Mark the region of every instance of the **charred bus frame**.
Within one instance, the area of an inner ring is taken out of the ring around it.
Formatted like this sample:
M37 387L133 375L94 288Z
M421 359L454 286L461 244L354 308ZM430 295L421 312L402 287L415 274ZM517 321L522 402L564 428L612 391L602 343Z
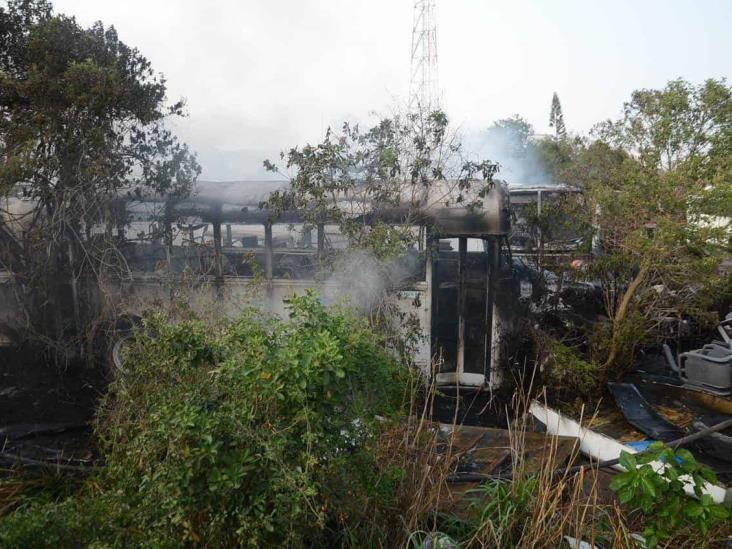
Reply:
M268 195L282 183L249 182L237 184L205 184L192 198L172 199L155 197L118 199L113 202L117 239L129 266L128 276L119 279L119 298L133 292L144 301L166 297L166 291L184 270L197 271L201 278L211 282L217 298L235 308L237 294L244 295L252 278L259 277L264 284L266 305L279 314L283 311L282 299L308 288L326 289L330 281L317 278L318 260L328 255L332 226L326 218L314 226L305 223L303 212L293 211L274 212L262 207ZM442 386L496 387L501 381L500 369L501 339L509 324L507 300L511 294L508 238L510 231L509 195L504 185L496 184L484 197L480 208L440 204L427 207L394 207L372 210L364 221L377 220L392 224L406 224L420 233L419 246L408 263L415 276L389 292L401 310L418 316L423 338L415 362ZM300 229L297 243L283 235L282 226ZM260 271L255 273L237 259L248 254ZM254 236L241 236L241 230L258 233ZM193 265L191 259L197 255L200 263ZM210 239L202 236L210 230Z

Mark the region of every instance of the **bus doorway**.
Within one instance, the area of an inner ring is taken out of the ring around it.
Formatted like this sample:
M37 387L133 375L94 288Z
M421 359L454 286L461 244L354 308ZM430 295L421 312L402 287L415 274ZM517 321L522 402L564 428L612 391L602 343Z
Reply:
M461 237L449 238L441 237L433 240L432 249L431 281L432 295L431 344L437 384L443 386L455 386L459 385L477 387L489 385L491 381L491 367L494 354L493 347L496 342L494 315L497 281L500 274L500 240L496 238L473 238Z

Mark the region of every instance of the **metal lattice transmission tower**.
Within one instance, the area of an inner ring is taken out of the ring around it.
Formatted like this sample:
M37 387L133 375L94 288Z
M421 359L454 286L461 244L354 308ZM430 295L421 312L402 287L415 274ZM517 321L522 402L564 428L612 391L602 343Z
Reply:
M440 99L438 82L437 39L435 9L436 0L415 0L412 37L411 58L411 69L409 103L409 112L429 113L439 108Z

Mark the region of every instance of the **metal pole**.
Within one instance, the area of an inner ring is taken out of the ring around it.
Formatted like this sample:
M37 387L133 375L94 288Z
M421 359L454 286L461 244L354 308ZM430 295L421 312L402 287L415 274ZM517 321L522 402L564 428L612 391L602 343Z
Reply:
M432 227L428 226L426 232L425 261L426 261L425 274L427 285L427 291L426 300L429 304L428 325L424 328L430 337L429 342L429 351L430 367L432 371L434 365L437 365L433 360L433 354L438 350L435 328L436 322L433 321L433 316L437 310L437 297L436 282L439 239ZM433 376L436 372L430 371Z
M269 281L271 281L273 277L273 242L272 225L270 221L265 224L265 278Z
M325 241L325 227L324 223L318 223L317 228L317 255L319 259L323 260Z
M493 326L495 299L497 282L500 276L500 240L494 237L489 243L489 252L487 268L487 282L486 295L485 320L485 345L484 368L484 374L486 378L486 382L490 382L492 364L493 346L494 339Z
M213 222L214 257L216 274L216 280L218 286L223 282L223 268L222 245L222 237L221 224L218 220Z
M117 236L120 242L123 242L125 238L125 224L127 220L127 205L125 201L122 201L120 210L116 212L117 214Z
M542 210L543 206L542 201L542 192L540 189L537 193L537 209L539 221L539 225L537 228L539 242L538 265L539 272L543 268L544 256L544 235L541 227L543 222L542 215Z
M456 372L458 379L464 373L465 361L465 341L466 325L465 321L466 311L466 271L467 249L467 237L460 237L459 242L458 265L458 324Z
M166 257L166 261L169 275L172 271L172 259L173 241L172 218L172 204L168 201L166 201L164 216L164 241Z

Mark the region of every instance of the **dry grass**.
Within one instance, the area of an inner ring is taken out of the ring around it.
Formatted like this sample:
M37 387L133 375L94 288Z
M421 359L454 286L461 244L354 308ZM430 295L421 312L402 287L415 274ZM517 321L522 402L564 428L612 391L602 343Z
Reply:
M565 463L568 467L558 468L560 437L547 436L548 443L540 457L526 458L527 435L531 430L528 419L529 393L517 393L511 406L513 419L509 424L512 474L502 480L490 479L466 494L468 505L445 512L444 500L451 493L465 494L464 486L451 484L450 480L465 449L457 439L458 430L454 424L447 441L436 436L435 424L429 420L432 398L428 398L419 410L411 415L409 421L386 435L392 459L401 460L406 473L401 489L401 528L389 546L423 548L429 539L433 548L439 535L445 534L461 548L550 548L567 547L567 536L601 548L635 549L644 546L638 533L644 529L642 516L628 514L628 509L619 504L608 488L611 473L598 470L595 462L578 471L568 471L569 466L584 462L576 444ZM682 530L659 544L659 548L721 547L732 538L732 524L721 524L705 535L693 529ZM587 425L597 418L591 415L580 420Z
M423 529L428 523L436 523L441 497L448 489L447 480L450 472L454 465L453 443L443 447L430 419L435 393L434 387L429 388L426 399L421 404L417 402L418 388L414 386L410 392L410 413L405 422L385 431L382 435L379 446L380 459L384 467L400 467L404 472L398 495L400 523L393 540L395 546L406 546L412 533Z
M31 488L30 484L35 484L34 480L20 480L10 479L0 481L0 517L4 516L12 510L13 510L26 491Z
M399 463L406 473L400 488L400 507L401 527L391 538L390 547L422 547L425 540L443 531L464 548L526 547L547 548L560 547L567 536L608 547L637 548L624 513L612 500L603 499L601 487L601 472L591 467L576 473L556 473L559 437L547 437L549 442L539 460L538 473L535 455L531 464L527 463L524 451L526 434L529 430L524 411L528 409L529 398L521 393L512 407L517 412L510 428L512 476L504 481L494 480L468 492L465 499L469 504L452 514L445 514L443 504L451 492L465 489L449 482L464 448L455 443L458 429L452 429L449 439L439 438L433 422L429 420L434 394L434 386L418 410L415 401L408 422L387 431L381 441L382 460L390 466ZM568 460L571 465L580 458L576 445Z
M52 488L61 481L62 476L55 474L47 474L40 476L22 476L18 471L11 469L0 469L0 474L3 478L0 481L0 518L5 516L17 508L25 498L33 493Z
M511 442L513 457L513 475L507 482L507 500L526 503L523 509L516 508L513 515L502 522L500 530L495 527L495 517L484 517L482 523L468 543L468 547L502 547L506 546L546 548L560 546L565 536L581 539L593 544L606 535L608 524L618 530L618 534L627 533L623 523L612 520L617 517L612 502L602 501L600 495L600 473L594 466L572 474L566 470L557 475L557 454L560 437L548 436L549 443L545 452L541 455L538 472L530 472L524 451L530 400L527 393L518 392L514 397L515 419L511 425ZM570 466L580 458L577 444L566 462ZM531 493L529 498L523 497L528 485ZM617 540L625 536L616 535Z

